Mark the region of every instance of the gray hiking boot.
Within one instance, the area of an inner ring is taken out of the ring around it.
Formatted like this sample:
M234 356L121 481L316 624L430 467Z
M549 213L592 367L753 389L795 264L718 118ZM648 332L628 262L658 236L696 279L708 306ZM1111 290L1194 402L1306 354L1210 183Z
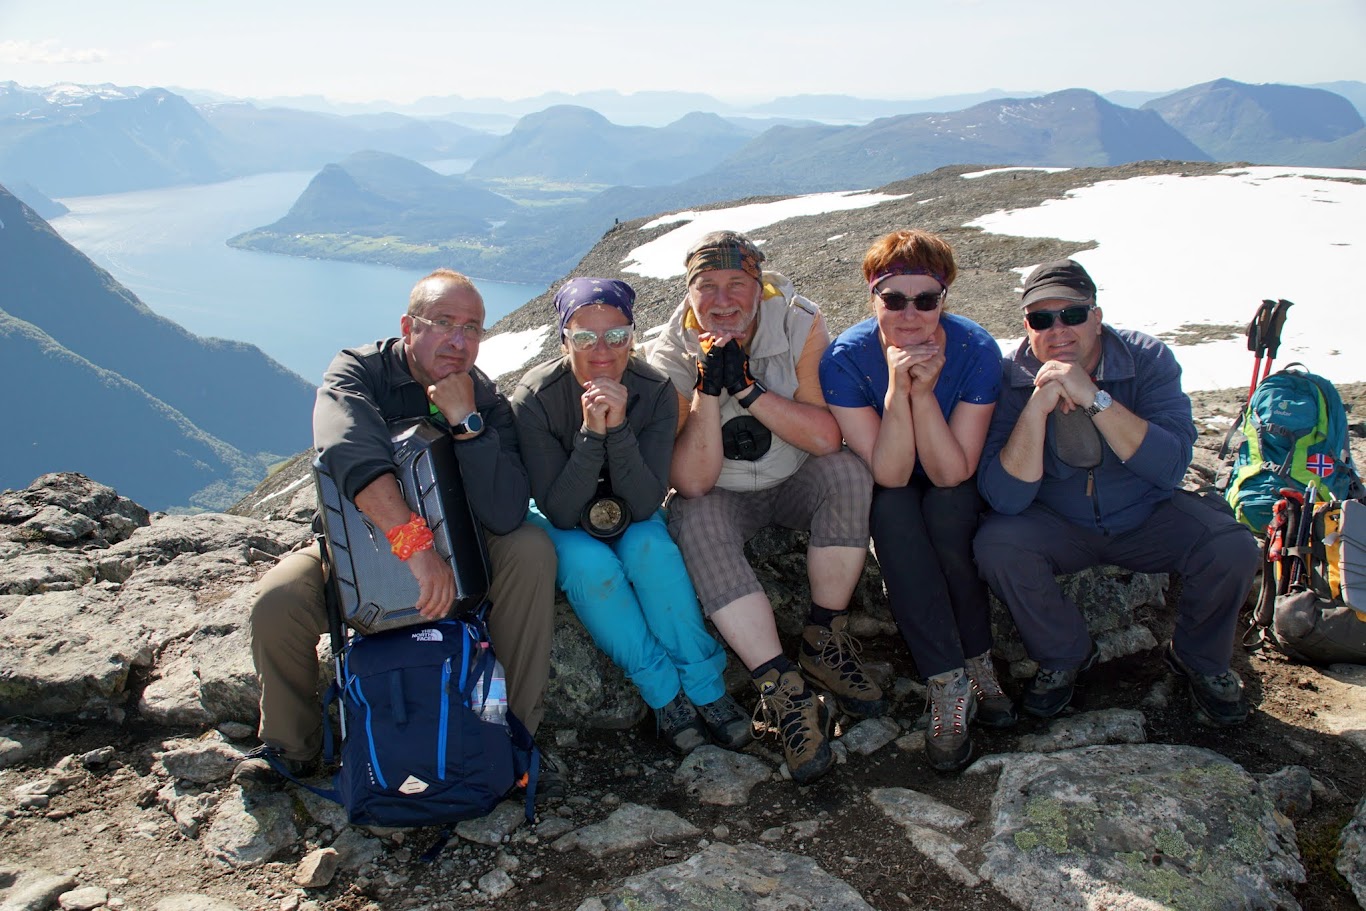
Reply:
M706 734L701 720L696 709L682 690L667 704L655 710L657 725L660 737L677 755L685 755L707 742Z
M880 687L865 673L860 658L861 644L847 632L848 616L840 615L833 620L829 628L815 624L807 624L804 629L798 660L802 672L812 681L835 696L840 708L848 714L861 717L877 717L885 713L887 704Z
M728 694L724 694L719 698L707 704L697 706L697 712L715 743L725 749L740 750L754 740L752 717L743 711L735 699Z
M948 772L958 771L968 764L972 753L969 725L976 707L971 681L963 669L956 669L933 676L928 680L927 697L929 704L929 721L925 738L927 760L934 770Z
M831 719L829 712L796 669L781 674L775 668L753 682L761 695L753 716L769 729L780 734L789 771L793 780L799 784L806 784L824 774L833 763L833 755L828 741Z
M269 745L262 745L246 753L234 769L230 780L242 787L275 788L282 786L287 779L279 770L280 768L297 779L306 779L320 776L324 771L320 757L304 760L286 758ZM271 759L278 765L272 764Z
M1187 679L1197 721L1214 726L1230 726L1239 724L1246 720L1250 711L1241 680L1235 672L1228 670L1216 675L1205 675L1196 673L1178 657L1171 642L1164 648L1164 658L1171 669L1178 675Z
M964 669L970 680L977 703L976 722L990 728L1009 728L1017 722L1017 712L1013 702L1005 692L998 680L992 659L992 654L989 650L981 655L966 659Z
M1092 667L1097 659L1097 649L1093 641L1087 656L1080 667L1069 669L1048 669L1041 666L1028 686L1022 700L1022 707L1025 712L1040 718L1050 718L1058 714L1070 704L1078 675Z

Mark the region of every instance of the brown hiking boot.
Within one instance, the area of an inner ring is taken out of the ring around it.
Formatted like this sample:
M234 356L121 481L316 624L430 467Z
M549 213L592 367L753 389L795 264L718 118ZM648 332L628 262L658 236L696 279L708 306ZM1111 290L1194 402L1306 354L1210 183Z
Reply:
M977 723L993 728L1007 728L1013 726L1018 718L1015 706L1000 684L993 664L991 650L981 655L966 659L964 668L970 680L977 703L976 718Z
M961 668L933 676L928 681L929 721L925 738L927 759L934 770L948 772L958 771L968 764L972 753L969 725L976 706L970 680Z
M829 628L814 624L806 624L799 652L799 666L809 679L835 696L840 708L848 714L863 717L876 717L885 713L887 704L880 687L866 675L860 660L861 644L846 631L849 617L842 615L833 619Z
M762 721L766 728L780 734L789 771L793 780L799 784L809 783L826 772L833 763L833 755L828 741L831 719L827 709L810 689L799 672L793 669L782 674L774 668L753 682L761 695L755 710L755 719Z

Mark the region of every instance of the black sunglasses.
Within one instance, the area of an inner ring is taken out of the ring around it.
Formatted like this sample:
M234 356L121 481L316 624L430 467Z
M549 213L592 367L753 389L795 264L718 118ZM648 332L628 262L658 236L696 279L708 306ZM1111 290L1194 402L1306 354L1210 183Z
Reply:
M880 299L887 310L894 312L904 311L908 304L913 304L916 310L922 312L929 312L935 310L941 303L947 293L945 288L938 292L923 292L914 296L910 296L898 291L890 290L874 292Z
M1030 328L1038 332L1046 331L1052 328L1056 318L1060 318L1063 326L1076 326L1086 322L1090 313L1097 306L1093 303L1072 306L1057 310L1040 310L1026 313L1026 321Z

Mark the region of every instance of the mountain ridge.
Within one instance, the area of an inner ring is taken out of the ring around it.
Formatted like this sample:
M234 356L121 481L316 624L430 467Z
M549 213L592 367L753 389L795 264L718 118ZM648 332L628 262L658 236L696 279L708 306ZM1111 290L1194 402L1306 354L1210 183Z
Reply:
M26 393L6 396L0 411L6 425L25 435L25 444L0 455L0 485L28 484L29 452L57 449L80 464L62 463L88 474L134 479L131 487L159 509L174 506L222 507L261 478L267 465L307 444L313 386L246 343L197 337L146 307L139 299L64 240L36 213L0 186L0 274L5 275L3 360L13 388ZM68 446L72 432L96 426L104 433L84 436L81 447ZM66 390L66 395L53 398L52 389ZM92 398L100 405L87 414ZM130 428L124 435L117 417Z

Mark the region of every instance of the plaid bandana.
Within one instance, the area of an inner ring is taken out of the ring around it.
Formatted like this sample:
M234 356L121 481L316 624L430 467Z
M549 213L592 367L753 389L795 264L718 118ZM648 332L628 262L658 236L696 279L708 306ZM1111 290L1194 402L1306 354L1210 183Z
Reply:
M717 231L703 236L688 252L686 258L686 283L690 286L698 274L705 271L729 269L740 269L757 281L761 281L761 264L765 258L764 254L745 236L733 231Z

